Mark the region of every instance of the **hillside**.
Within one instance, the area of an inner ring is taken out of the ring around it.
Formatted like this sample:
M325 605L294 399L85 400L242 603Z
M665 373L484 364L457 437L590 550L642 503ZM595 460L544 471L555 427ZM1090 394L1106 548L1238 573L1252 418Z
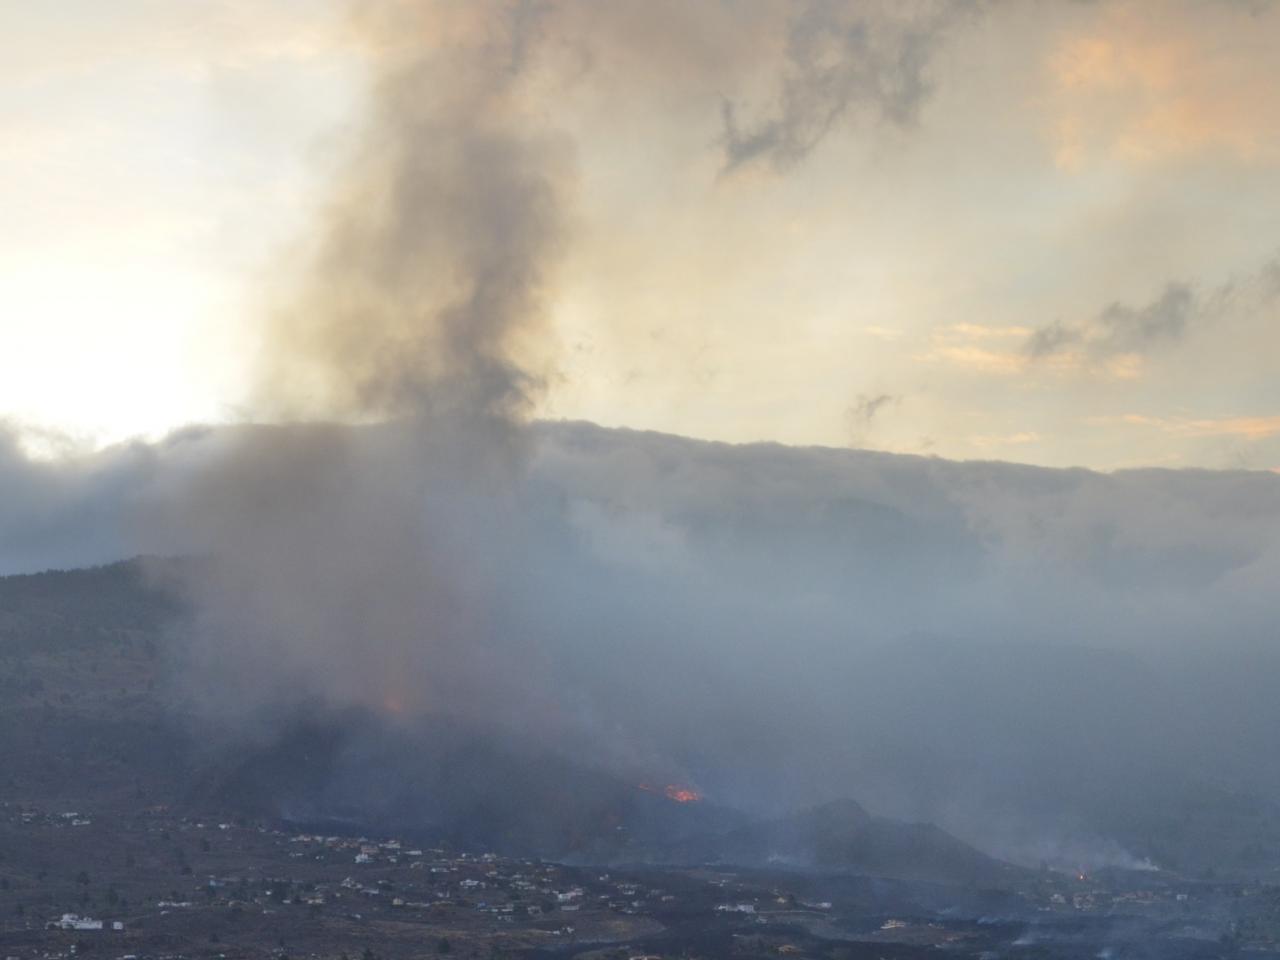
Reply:
M270 734L227 743L189 717L172 676L167 631L180 629L180 604L158 585L161 563L136 561L88 570L0 578L0 689L4 689L0 743L6 787L19 802L61 803L111 812L159 802L198 814L321 826L331 830L399 832L425 841L595 862L654 861L789 865L970 885L1001 880L1000 866L936 828L870 817L853 802L836 803L784 820L750 825L742 814L708 801L680 802L593 767L589 758L569 758L509 731L482 730L446 717L387 718L359 709L316 709L276 720Z
M391 717L364 710L323 708L255 719L234 737L200 723L183 697L172 631L181 630L181 604L159 585L173 569L158 561L133 561L100 568L0 578L0 786L12 800L117 812L160 803L199 814L396 831L434 841L584 861L782 865L981 886L1007 883L1007 867L933 825L874 817L850 800L759 823L715 801L679 803L583 756L509 729L483 728L447 716ZM988 740L1025 753L1049 737L1017 722L1030 698L1059 702L1059 754L1081 753L1118 726L1113 716L1071 714L1070 704L1104 682L1123 690L1131 664L1078 651L1068 660L1060 653L950 645L938 641L882 651L871 676L881 691L878 700L866 694L867 729L892 698L900 751L928 770L950 762L946 748L967 729L986 729ZM1177 873L1268 873L1280 849L1280 811L1261 798L1166 778L1154 767L1107 771L1100 783L1044 782L1033 788L1068 803L1091 834ZM953 728L927 739L913 727L912 696L947 705ZM1058 687L1041 692L1039 677L1058 677Z
M725 834L667 848L666 855L673 861L683 857L714 864L805 868L968 887L1008 887L1025 878L1019 869L991 858L932 825L907 823L870 815L861 805L847 798L779 819L745 825Z

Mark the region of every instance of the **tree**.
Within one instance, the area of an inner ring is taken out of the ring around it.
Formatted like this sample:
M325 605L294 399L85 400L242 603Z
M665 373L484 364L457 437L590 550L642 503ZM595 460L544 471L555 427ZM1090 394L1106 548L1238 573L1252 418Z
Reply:
M82 870L76 875L75 882L86 887L90 883L90 879L86 871Z
M442 937L439 942L438 947L438 952L441 954L448 954L451 950L451 943L447 937Z

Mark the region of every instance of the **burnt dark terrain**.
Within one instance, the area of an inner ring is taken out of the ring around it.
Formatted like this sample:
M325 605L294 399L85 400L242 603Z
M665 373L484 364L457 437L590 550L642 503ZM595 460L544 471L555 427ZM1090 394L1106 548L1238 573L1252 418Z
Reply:
M190 957L633 956L897 958L949 955L968 957L1214 957L1274 951L1280 931L1280 888L1269 869L1184 873L1168 868L1090 874L1004 864L934 827L874 816L850 799L780 817L753 818L678 785L646 785L506 732L442 717L387 716L367 710L315 707L282 717L257 717L236 734L199 718L185 696L176 644L185 613L171 590L172 562L136 561L102 568L0 579L0 957ZM1266 805L1248 808L1262 851L1277 827Z

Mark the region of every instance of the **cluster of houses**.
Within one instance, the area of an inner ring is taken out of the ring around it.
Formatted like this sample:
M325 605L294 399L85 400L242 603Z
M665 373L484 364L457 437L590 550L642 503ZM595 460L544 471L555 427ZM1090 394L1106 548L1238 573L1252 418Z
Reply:
M402 913L455 925L472 916L481 928L495 931L508 924L560 937L592 936L602 922L616 926L618 915L653 918L672 912L684 915L716 911L764 923L757 906L764 891L746 889L733 880L683 880L670 875L658 883L675 885L663 890L651 876L602 872L530 859L420 847L401 840L292 832L263 824L232 823L173 817L163 808L147 809L140 824L162 849L185 851L197 842L201 853L191 853L196 870L185 870L195 885L136 901L130 927L140 927L149 917L213 907L270 914L296 906L362 921ZM76 932L123 930L123 922L68 913L55 920L40 919L48 929ZM45 814L23 809L20 817L62 827L90 819L75 812ZM242 869L234 874L200 874L201 854L224 864L233 850Z
M318 906L341 896L366 898L374 909L419 911L453 907L471 910L500 923L513 923L520 919L545 921L561 914L600 915L604 913L642 916L669 909L705 909L767 922L754 901L738 900L717 903L715 896L733 895L734 883L725 879L710 880L706 894L684 904L676 893L641 883L630 877L573 870L536 860L504 858L494 854L447 853L440 849L418 849L395 839L381 840L297 833L284 839L295 850L289 856L335 864L346 856L355 869L330 891L320 886L300 902ZM794 897L777 896L784 909L831 910L831 903L798 903ZM574 926L565 926L559 932L574 933Z
M50 813L29 806L2 804L10 815L7 819L25 826L83 827L92 825L92 818L75 811Z
M59 920L51 921L47 924L47 929L58 929L70 931L101 931L108 929L115 931L122 931L126 928L122 921L106 921L72 913L64 913Z
M1139 888L1115 889L1082 873L1075 879L1058 879L1026 894L1043 910L1053 912L1109 913L1176 917L1186 913L1190 907L1191 894L1171 877L1162 884ZM1210 896L1216 896L1217 892L1211 889Z
M275 833L291 859L335 865L347 861L349 874L339 882L299 883L258 879L251 884L243 877L209 877L209 890L225 890L232 905L260 904L266 912L291 902L319 908L342 900L347 915L364 920L370 910L427 911L444 909L469 910L500 923L513 923L522 918L539 922L540 930L554 914L577 914L585 908L638 915L656 903L672 903L674 895L603 875L592 880L556 865L535 860L503 858L495 854L448 853L440 849L418 849L395 839L378 840L306 833L287 835L259 827L259 833ZM576 930L567 923L552 932L570 936ZM353 898L365 901L364 905L350 903Z

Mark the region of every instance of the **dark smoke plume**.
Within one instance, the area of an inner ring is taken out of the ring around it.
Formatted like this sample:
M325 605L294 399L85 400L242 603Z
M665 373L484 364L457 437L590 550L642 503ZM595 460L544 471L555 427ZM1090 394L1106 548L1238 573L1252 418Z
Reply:
M1124 353L1146 354L1160 348L1176 345L1216 323L1257 314L1273 303L1280 292L1280 261L1272 259L1256 269L1206 290L1200 290L1185 282L1169 282L1156 298L1137 307L1116 300L1085 321L1073 323L1058 320L1034 330L1024 344L1025 354L1032 359L1040 359L1070 351L1081 351L1091 358L1100 359Z
M491 620L515 529L512 484L522 456L515 427L541 384L539 353L546 288L564 247L572 151L521 97L521 79L536 53L528 5L381 5L362 8L375 77L370 111L299 271L284 281L266 325L258 408L294 424L241 430L191 490L191 522L212 557L186 585L197 609L190 646L192 689L211 714L224 716L265 705L279 710L309 697L401 710L515 702ZM320 424L325 421L398 423L360 433Z
M274 312L266 327L264 399L309 417L464 415L505 419L524 412L539 382L535 358L520 352L536 343L544 313L544 292L565 242L565 208L571 162L571 148L520 100L519 81L531 55L527 3L507 7L469 4L458 27L471 35L424 52L413 37L433 27L397 5L383 10L370 43L376 63L373 102L352 157L338 179L301 284L292 301Z
M771 111L744 122L738 105L729 98L722 103L725 172L757 162L766 162L781 172L801 162L836 125L847 117L867 114L896 125L910 124L933 89L927 71L939 45L956 26L982 8L978 0L945 0L939 3L859 4L811 0L792 16L788 28L786 63L776 102Z
M537 646L495 615L540 558L527 544L521 477L529 455L520 426L546 375L549 355L543 322L555 273L569 240L574 175L572 146L546 111L547 90L581 79L631 45L686 79L738 81L762 67L752 59L778 23L789 23L781 118L759 147L785 157L809 148L854 99L870 97L893 119L906 119L924 92L924 61L963 7L937 4L906 12L829 3L691 7L679 3L374 3L357 8L373 71L370 107L312 240L278 286L264 327L257 411L292 425L241 431L192 487L191 525L214 559L188 587L197 604L191 672L206 703L277 704L312 694L340 702L445 709L527 703ZM361 435L314 424L322 421L394 423ZM732 25L736 42L715 39Z

